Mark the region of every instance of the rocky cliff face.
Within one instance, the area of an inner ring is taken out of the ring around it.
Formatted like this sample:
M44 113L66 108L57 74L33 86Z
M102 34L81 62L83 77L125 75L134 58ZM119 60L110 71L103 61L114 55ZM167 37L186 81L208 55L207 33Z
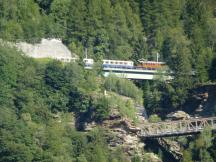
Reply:
M133 122L126 118L121 117L115 110L114 112L116 113L111 114L109 118L110 119L105 120L100 126L104 128L106 130L107 134L107 141L109 146L111 150L121 147L128 156L128 161L130 161L131 157L135 155L139 155L139 157L144 157L144 156L149 159L146 161L153 162L161 162L161 160L155 154L151 153L145 153L144 150L144 143L139 137L137 134L140 130L140 128L136 126ZM86 124L85 130L88 131L92 129L97 126L97 124L93 122L91 123ZM143 118L142 117L138 118L143 122Z
M215 114L216 110L216 84L205 84L207 85L198 86L190 91L188 99L183 106L183 110L188 113L192 116L205 117L213 116Z
M132 122L125 118L123 118L118 114L111 114L109 118L109 119L103 121L103 122L100 126L104 128L107 132L107 135L108 143L110 147L110 149L113 149L118 147L122 147L129 156L136 154L142 155L143 147L144 147L144 143L140 141L139 137L137 136L137 132L141 130L132 123ZM94 122L86 124L85 130L88 131L97 126L98 125Z
M141 157L147 157L149 162L161 162L162 160L152 153L145 153L144 148L145 144L137 135L140 130L140 128L136 126L133 122L126 118L121 117L121 116L117 111L113 111L109 118L103 121L100 126L106 130L107 134L107 141L111 149L115 149L121 147L128 156L128 161L135 154ZM183 108L185 112L181 111L172 113L172 119L174 115L176 120L179 119L186 119L197 115L202 116L212 116L216 108L216 85L206 85L191 89L189 97ZM162 146L166 151L173 155L176 160L180 160L182 158L181 145L177 139L173 138L174 139L159 139L158 144ZM85 130L87 131L97 126L97 124L93 122L86 124ZM138 120L139 124L144 124L146 122L141 113L138 114ZM190 116L187 114L189 112Z
M160 138L159 140L158 138L158 143L168 152L171 154L172 154L172 155L176 160L180 160L182 158L183 154L181 151L181 147L179 143L176 141L164 138Z
M68 48L64 45L60 39L42 39L40 43L35 44L31 44L24 42L20 42L16 44L16 47L22 51L28 56L35 58L56 58L60 57L63 58L68 57L68 58L72 57L72 54Z
M167 119L178 120L196 117L206 117L215 116L216 108L216 84L208 84L204 85L200 85L193 89L189 91L189 96L187 100L183 106L183 111L179 111L171 113L167 115ZM169 139L163 138L158 140L158 143L170 153L175 157L175 159L179 160L182 158L183 154L181 150L182 144L177 138Z

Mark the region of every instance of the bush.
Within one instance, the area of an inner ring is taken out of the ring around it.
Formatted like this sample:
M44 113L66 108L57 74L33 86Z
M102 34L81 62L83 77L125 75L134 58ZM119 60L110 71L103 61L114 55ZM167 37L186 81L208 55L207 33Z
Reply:
M104 85L107 90L113 91L121 95L122 95L133 98L134 99L138 102L141 103L142 101L142 91L137 88L133 83L133 82L130 81L125 79L117 78L116 76L112 75L111 75L105 79L105 83Z
M156 123L156 122L160 122L161 120L161 119L158 115L154 114L149 117L149 122Z
M137 121L137 117L136 112L137 114L137 110L134 106L134 104L133 100L129 99L126 100L121 97L114 95L113 96L109 98L110 107L115 108L118 110L121 115L121 116L126 117L132 120L136 123Z
M95 119L99 121L100 121L108 117L109 115L110 110L110 106L109 102L107 98L103 97L104 98L100 98L95 105Z

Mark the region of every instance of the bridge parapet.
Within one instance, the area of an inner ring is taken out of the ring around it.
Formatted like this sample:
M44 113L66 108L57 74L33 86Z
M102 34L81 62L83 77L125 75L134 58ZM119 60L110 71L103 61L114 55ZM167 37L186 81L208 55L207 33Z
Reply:
M139 136L146 138L156 138L160 137L171 136L180 135L197 133L203 131L203 129L208 127L211 129L216 129L216 117L211 117L209 118L195 118L184 120L175 121L171 121L155 123L149 123L145 125L141 126L141 130Z

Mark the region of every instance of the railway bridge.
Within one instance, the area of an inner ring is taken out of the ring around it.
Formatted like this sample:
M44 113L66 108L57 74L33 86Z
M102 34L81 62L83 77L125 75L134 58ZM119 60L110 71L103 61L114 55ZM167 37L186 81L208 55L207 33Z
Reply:
M136 68L117 68L104 67L103 70L105 78L111 74L115 74L117 77L122 78L130 79L141 80L153 80L157 79L166 80L172 80L173 78L173 76L172 76L165 71L151 70L139 68L138 69Z
M155 123L150 123L143 125L140 126L141 130L138 134L140 137L145 138L157 138L173 136L178 136L192 134L198 133L204 130L205 128L216 129L216 117L211 117L207 118L193 118L185 120L172 121L168 121Z

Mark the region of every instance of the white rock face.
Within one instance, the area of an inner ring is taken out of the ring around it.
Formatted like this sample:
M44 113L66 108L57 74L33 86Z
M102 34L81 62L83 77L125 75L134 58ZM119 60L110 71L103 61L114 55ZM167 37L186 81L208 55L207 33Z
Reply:
M16 43L16 47L26 54L28 56L35 58L51 58L59 60L65 62L75 61L77 58L75 54L71 54L70 50L63 44L61 40L57 39L42 39L40 44L31 44L24 42L22 42Z

